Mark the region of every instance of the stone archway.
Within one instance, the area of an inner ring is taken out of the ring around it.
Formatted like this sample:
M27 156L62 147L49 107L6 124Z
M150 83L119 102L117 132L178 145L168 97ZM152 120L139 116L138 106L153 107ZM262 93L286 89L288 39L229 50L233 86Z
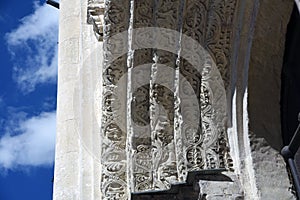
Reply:
M108 1L105 6L103 39L104 39L103 107L102 126L102 162L102 193L105 198L113 198L115 194L124 199L129 198L126 194L126 188L132 192L145 192L171 189L171 184L185 183L188 171L216 171L229 170L232 165L227 141L226 130L227 105L225 87L228 87L230 58L231 38L230 30L233 26L236 4L233 0L224 7L223 1L207 1L203 2L178 0L169 4L164 1L147 1L143 2L135 1L131 5L127 2ZM169 131L158 125L160 116L159 104L161 104L166 112ZM106 129L110 132L119 131L117 135L121 135L125 138L118 141L110 140L107 136ZM135 116L142 120L140 124L147 122L142 128L135 126L129 118ZM128 105L132 105L132 101L139 102L134 109ZM137 69L141 64L148 64L145 68ZM114 102L118 102L117 109L113 110ZM114 188L115 193L108 192L108 188ZM115 160L110 160L110 154L114 154ZM195 117L197 125L192 124ZM112 167L118 171L111 171ZM117 184L121 187L112 187ZM195 101L191 98L195 95ZM162 67L166 65L169 69ZM190 86L191 92L187 90Z
M260 50L259 45L252 49L259 23L257 16L264 11L261 1L215 0L147 0L143 1L97 0L80 1L76 0L66 0L61 2L59 79L58 100L58 126L54 187L54 199L129 199L132 193L133 198L148 199L160 194L162 190L173 194L166 193L160 197L184 197L183 193L187 190L200 198L213 199L217 198L230 199L244 198L249 199L271 199L274 195L294 199L287 189L289 185L283 161L278 157L274 157L276 166L270 165L271 171L261 167L261 154L266 162L272 157L262 146L269 149L268 145L249 137L248 116L250 110L250 125L255 116L248 107L248 85L249 59L256 48ZM279 183L273 173L279 169L282 178ZM276 188L276 192L268 192L269 188ZM185 41L185 37L191 38L193 42ZM193 185L198 186L196 192L192 189ZM89 27L86 22L94 24ZM175 187L171 184L180 184Z

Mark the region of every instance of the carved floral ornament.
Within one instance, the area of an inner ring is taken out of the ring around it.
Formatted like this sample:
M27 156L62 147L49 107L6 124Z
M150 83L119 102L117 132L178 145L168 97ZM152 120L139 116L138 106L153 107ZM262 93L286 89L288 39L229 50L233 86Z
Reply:
M96 37L101 41L103 34L104 55L102 93L101 156L101 187L102 199L129 199L131 193L167 190L174 184L184 183L189 172L195 171L228 170L232 167L232 162L230 157L226 133L226 88L228 79L229 53L231 36L228 34L236 5L234 1L226 1L226 8L223 0L198 0L120 1L114 0L108 1L88 0L88 21L94 23Z

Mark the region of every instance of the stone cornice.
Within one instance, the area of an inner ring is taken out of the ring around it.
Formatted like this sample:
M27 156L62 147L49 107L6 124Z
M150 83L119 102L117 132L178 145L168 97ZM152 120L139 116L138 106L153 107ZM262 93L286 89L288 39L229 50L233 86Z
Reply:
M88 1L87 16L87 23L93 25L93 29L96 37L98 41L102 41L103 39L103 33L104 15L104 1L102 0L90 0Z

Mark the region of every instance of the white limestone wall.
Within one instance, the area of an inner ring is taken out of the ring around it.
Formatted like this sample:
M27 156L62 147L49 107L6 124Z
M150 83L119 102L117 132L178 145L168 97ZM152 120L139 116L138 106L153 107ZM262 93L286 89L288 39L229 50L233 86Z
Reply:
M99 90L97 83L101 83L101 79L100 72L102 60L102 43L97 41L95 37L91 26L86 23L86 7L87 1L83 0L60 0L59 54L58 84L57 105L57 133L54 184L53 200L77 200L82 199L87 200L100 199L99 171L100 167L98 163L100 150L99 129L99 123L96 113L99 113L99 107L97 101Z

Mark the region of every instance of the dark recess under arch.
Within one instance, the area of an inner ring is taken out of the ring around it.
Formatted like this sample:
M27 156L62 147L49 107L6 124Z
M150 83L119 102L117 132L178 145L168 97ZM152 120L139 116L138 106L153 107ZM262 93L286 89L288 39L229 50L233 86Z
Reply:
M281 78L281 118L283 141L284 145L288 145L298 125L298 114L300 111L300 17L298 9L295 3L293 10L287 29L285 49L283 63Z

